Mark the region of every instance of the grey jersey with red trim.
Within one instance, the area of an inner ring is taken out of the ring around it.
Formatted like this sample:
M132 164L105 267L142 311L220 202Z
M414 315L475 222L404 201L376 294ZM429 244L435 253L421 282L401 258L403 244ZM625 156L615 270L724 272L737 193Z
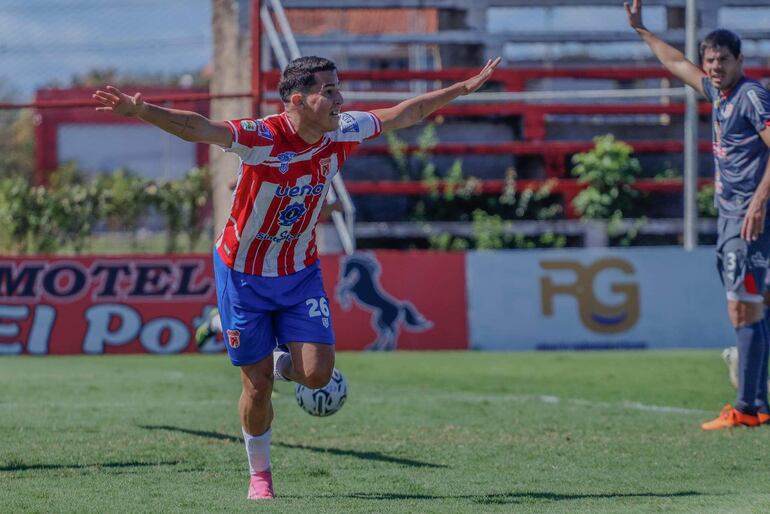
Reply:
M743 76L729 93L723 94L713 86L708 78L704 77L702 81L704 91L707 98L712 104L712 143L715 165L715 204L721 216L736 218L743 217L753 194L761 180L770 154L770 150L758 133L770 126L770 92L757 81Z

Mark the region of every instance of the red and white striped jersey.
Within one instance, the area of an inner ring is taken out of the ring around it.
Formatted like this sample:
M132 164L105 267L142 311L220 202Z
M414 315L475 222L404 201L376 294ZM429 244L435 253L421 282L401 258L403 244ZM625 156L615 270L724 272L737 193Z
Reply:
M300 138L285 113L258 120L248 119L227 121L233 135L233 144L224 151L237 153L241 161L229 218L216 243L216 249L226 265L239 272L263 276L282 276L297 272L314 263L318 258L315 240L315 228L318 216L332 179L354 148L366 139L377 136L381 131L381 122L374 114L367 112L342 112L339 117L339 125L337 131L326 133L316 144L309 144Z

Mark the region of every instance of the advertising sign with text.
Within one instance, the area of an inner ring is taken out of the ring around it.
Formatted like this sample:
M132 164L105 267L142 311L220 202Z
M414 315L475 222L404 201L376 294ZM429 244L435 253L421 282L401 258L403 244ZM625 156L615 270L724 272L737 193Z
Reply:
M212 275L210 256L191 256L157 257L25 258L0 258L0 354L89 354L146 352L164 354L192 350L192 328L202 319L204 304L215 302L215 288Z
M732 343L734 334L727 317L725 296L716 271L714 250L710 247L690 252L677 248L642 248L638 249L591 249L470 252L467 257L470 332L471 348L493 350L532 349L671 348L694 347L723 347Z
M0 355L149 353L166 354L195 351L194 331L217 303L210 255L164 257L130 256L61 258L57 257L0 258ZM467 349L468 343L464 253L379 251L359 252L351 256L322 256L323 277L329 301L320 305L308 304L309 314L330 309L338 350ZM225 335L232 344L244 344L235 334L219 334L207 340L200 350L206 352L223 352Z

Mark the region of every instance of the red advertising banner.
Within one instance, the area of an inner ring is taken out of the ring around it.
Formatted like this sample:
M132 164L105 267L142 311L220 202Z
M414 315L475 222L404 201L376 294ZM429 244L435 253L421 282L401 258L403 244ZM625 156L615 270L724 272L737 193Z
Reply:
M326 290L332 304L332 317L338 350L423 350L468 349L468 339L465 264L465 254L461 252L401 251L378 251L374 252L358 252L350 256L322 256L322 268Z
M217 303L210 255L178 255L174 256L144 256L5 258L0 259L0 355L33 354L179 353L197 350L193 338L196 326L208 318L208 313ZM468 349L468 338L465 275L465 255L461 253L380 251L357 253L351 256L322 256L322 269L339 350L395 350ZM215 352L225 350L221 337L204 344L202 351Z
M204 255L169 257L126 256L114 257L0 259L0 354L87 354L148 352L162 354L188 351L196 347L192 341L193 328L203 317L205 305L215 303L216 295L210 256Z

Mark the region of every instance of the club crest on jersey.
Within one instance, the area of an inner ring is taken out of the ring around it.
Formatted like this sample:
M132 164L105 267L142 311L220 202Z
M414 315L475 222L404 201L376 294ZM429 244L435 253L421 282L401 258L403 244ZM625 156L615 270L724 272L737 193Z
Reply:
M351 115L343 112L344 113L340 113L340 125L342 133L359 132L359 126L355 118Z
M330 171L331 163L331 158L323 158L319 160L320 170L321 173L323 177L328 177Z
M231 347L235 349L240 346L240 330L234 330L228 329L226 331L228 342Z
M731 116L734 110L734 104L732 103L728 103L724 106L723 115L726 119L727 118Z
M253 132L257 131L258 127L256 122L252 120L242 120L240 123L242 129L246 131Z
M280 173L284 173L288 172L290 161L296 156L296 152L287 151L277 155L276 158L281 162L279 169Z
M279 214L279 221L280 225L286 226L290 226L297 222L306 212L306 208L304 204L300 203L296 203L288 206Z

